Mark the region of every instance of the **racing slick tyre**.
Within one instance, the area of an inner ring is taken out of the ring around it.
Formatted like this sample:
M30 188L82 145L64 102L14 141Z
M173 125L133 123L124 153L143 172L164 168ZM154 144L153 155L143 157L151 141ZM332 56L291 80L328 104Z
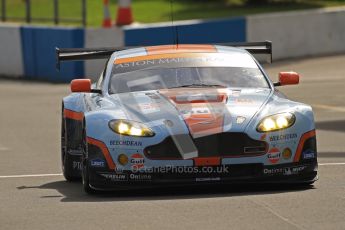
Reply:
M67 181L73 181L80 180L80 176L78 174L77 175L73 166L73 160L71 155L69 154L68 153L69 149L68 140L68 136L66 130L66 121L62 115L61 134L61 155L62 169L63 175Z
M82 180L83 190L88 194L95 194L96 192L97 191L92 188L89 183L89 173L88 160L86 159L83 160L82 173Z
M88 157L88 150L86 138L86 133L84 128L83 133L83 147L82 166L82 180L83 190L88 194L95 194L96 192L96 190L91 187L89 183L89 165L87 155Z

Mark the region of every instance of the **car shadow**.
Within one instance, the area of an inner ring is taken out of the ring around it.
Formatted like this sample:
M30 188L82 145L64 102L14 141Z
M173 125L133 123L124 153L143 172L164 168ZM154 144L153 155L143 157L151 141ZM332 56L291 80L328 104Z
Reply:
M134 189L122 191L102 192L98 192L97 194L89 195L83 192L81 182L68 182L63 180L48 183L37 186L26 186L16 187L21 190L30 189L42 189L46 190L53 189L62 195L51 196L51 195L39 197L43 199L56 198L61 197L61 202L105 202L128 201L139 201L162 200L200 199L206 198L229 197L275 194L280 193L284 193L314 189L314 186L298 185L259 185L255 184L245 185L200 185L194 186L172 187L147 188L139 189Z

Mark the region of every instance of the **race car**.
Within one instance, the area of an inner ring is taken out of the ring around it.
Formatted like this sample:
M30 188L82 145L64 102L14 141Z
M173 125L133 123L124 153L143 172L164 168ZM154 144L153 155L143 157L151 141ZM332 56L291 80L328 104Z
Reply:
M57 49L58 65L63 61L68 61L107 58L106 66L96 83L92 83L90 79L76 79L71 82L71 94L62 100L61 153L63 175L68 181L82 178L83 189L89 194L99 190L117 190L141 187L208 184L249 183L278 183L311 184L317 180L317 155L315 126L312 108L308 105L287 99L276 87L299 84L299 75L294 72L279 72L279 82L273 83L257 60L254 55L268 55L272 58L272 43L267 41L263 42L220 45L191 45L185 44L130 48L78 49Z

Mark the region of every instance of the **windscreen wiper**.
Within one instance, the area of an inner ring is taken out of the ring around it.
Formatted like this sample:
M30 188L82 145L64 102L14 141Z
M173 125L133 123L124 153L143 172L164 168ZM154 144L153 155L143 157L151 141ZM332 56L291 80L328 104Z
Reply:
M227 88L227 86L215 84L189 84L187 85L182 85L174 87L170 87L173 88L185 88L192 87L190 88L197 87L195 88L210 87L220 87Z

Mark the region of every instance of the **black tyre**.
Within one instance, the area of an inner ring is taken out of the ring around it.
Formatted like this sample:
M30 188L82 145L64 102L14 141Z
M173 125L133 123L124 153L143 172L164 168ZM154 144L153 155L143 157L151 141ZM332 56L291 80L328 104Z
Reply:
M82 180L83 190L88 194L95 194L96 192L96 190L91 187L89 181L89 172L88 155L88 148L86 138L85 128L83 131L83 147L82 166Z
M62 115L61 132L61 155L62 169L63 175L67 181L73 181L80 180L80 176L75 172L76 170L74 169L73 162L76 159L72 159L74 158L68 154L68 136L66 132L66 122L63 116Z

